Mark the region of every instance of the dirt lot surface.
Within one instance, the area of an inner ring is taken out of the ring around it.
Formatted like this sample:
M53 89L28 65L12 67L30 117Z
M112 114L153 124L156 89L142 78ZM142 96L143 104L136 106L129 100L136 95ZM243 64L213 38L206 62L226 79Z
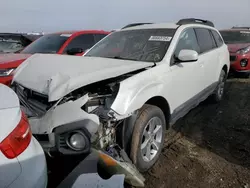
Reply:
M250 80L242 79L229 79L227 83L224 99L220 104L211 104L209 100L205 101L186 116L177 122L171 130L167 133L165 146L162 154L159 160L149 173L145 174L147 188L174 188L178 187L183 188L205 187L208 188L219 187L250 188Z

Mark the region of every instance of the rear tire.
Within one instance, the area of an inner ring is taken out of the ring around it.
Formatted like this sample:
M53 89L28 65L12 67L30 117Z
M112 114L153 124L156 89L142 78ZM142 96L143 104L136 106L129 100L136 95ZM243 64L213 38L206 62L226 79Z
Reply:
M162 149L164 142L166 126L166 122L165 117L161 109L155 106L151 105L145 104L141 109L139 113L135 122L134 130L133 130L131 146L130 157L133 162L136 166L140 172L144 172L151 168L155 163L158 159Z
M226 72L223 70L222 69L220 74L218 86L216 88L214 92L211 96L211 97L213 101L213 102L217 103L221 101L223 97L224 93L225 86L227 75L226 77Z

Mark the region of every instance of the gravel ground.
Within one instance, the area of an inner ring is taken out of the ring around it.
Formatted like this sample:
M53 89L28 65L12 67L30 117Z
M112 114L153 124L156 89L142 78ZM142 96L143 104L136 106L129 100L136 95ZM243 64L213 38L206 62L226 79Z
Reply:
M250 79L228 79L226 87L226 92L223 101L219 104L213 104L208 100L205 101L187 115L183 119L179 120L167 134L165 146L159 160L151 170L146 175L146 188L172 188L217 187L250 188L250 98Z

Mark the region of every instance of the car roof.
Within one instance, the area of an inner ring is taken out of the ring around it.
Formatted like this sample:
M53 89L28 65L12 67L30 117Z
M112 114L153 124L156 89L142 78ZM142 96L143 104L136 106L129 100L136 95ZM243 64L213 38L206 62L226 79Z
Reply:
M175 29L179 27L180 26L173 23L154 23L152 24L146 24L135 26L130 27L122 29L123 30L129 30L144 29L159 29L164 28Z
M176 29L181 26L183 27L181 28L190 27L198 27L196 26L207 28L214 29L214 24L212 21L196 18L182 18L184 19L180 19L177 23L149 23L147 22L131 23L120 29L122 30L126 30L145 29Z
M173 23L155 23L151 24L146 24L130 27L123 29L121 30L135 30L139 29L137 30L144 29L176 29L181 26L186 27L191 26L195 27L199 26L199 27L215 29L216 28L207 25L195 23L186 24L182 25L180 25Z
M89 32L88 33L94 32L92 33L100 33L98 32L103 33L110 33L108 31L100 30L73 30L69 31L63 31L52 33L49 34L74 34L87 32L85 33Z

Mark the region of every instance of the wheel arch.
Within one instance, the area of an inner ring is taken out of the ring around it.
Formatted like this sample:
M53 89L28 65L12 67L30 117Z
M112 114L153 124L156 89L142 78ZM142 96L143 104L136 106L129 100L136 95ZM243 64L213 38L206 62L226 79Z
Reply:
M229 70L226 64L222 67L222 71L223 69L227 75L228 74L228 70Z
M130 149L131 139L133 133L135 122L137 118L139 111L140 110L137 110L129 117L124 120L123 123L122 129L118 130L118 134L121 139L122 137L122 139L118 141L119 145L123 147L127 153L130 153ZM156 106L162 110L164 114L166 122L166 129L168 129L171 115L170 114L170 107L168 102L164 97L160 96L154 96L146 101L143 105L147 104Z
M148 104L156 106L160 108L163 112L165 117L166 123L166 129L170 128L169 127L170 117L170 107L168 101L164 98L160 96L156 96L151 98L144 104Z

